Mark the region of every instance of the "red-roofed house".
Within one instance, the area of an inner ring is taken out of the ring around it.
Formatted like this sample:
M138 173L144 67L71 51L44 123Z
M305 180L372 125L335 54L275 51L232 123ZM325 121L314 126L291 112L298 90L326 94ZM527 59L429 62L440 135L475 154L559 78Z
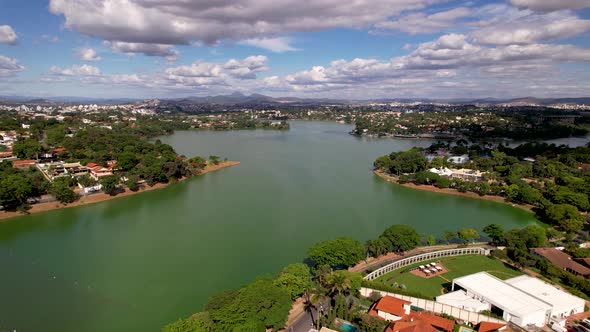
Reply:
M37 160L14 160L16 161L12 161L12 167L14 168L21 169L25 169L31 167L35 167L36 161Z
M439 332L435 328L426 322L418 320L419 321L398 321L390 323L387 327L384 332Z
M381 318L388 321L395 321L400 320L407 317L410 313L411 302L389 296L383 296L378 302L374 304L369 313L373 315Z
M11 152L0 152L0 162L7 160L14 160L18 157Z
M93 179L98 181L101 177L113 175L112 170L111 168L104 167L96 164L94 163L87 163L86 166L89 169L90 175Z
M506 324L499 323L485 322L486 321L482 322L478 325L477 330L479 332L491 332L502 331L506 329Z
M531 253L539 257L544 258L560 268L577 276L585 277L590 275L590 268L587 267L576 262L567 254L562 251L555 248L532 248Z
M440 332L438 331L452 332L455 325L454 321L431 314L424 312L411 311L404 319L396 321L390 323L384 332Z
M409 316L409 320L418 320L423 321L429 324L435 328L440 331L445 331L452 332L456 323L452 320L448 319L425 312L421 311L411 311Z

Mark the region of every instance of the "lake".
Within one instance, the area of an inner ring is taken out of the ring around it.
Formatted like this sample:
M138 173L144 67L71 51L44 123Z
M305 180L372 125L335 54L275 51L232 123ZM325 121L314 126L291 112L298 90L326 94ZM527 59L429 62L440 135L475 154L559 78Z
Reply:
M227 132L193 131L178 132L160 139L186 156L218 155L228 159L241 161L241 165L200 176L170 187L97 204L20 217L0 224L0 331L19 331L102 332L157 331L165 324L200 310L210 295L223 290L241 286L261 274L273 274L289 263L303 261L307 248L316 242L341 236L351 236L361 241L376 237L387 227L396 223L410 224L423 234L441 235L444 231L467 227L481 228L490 223L497 223L509 228L526 226L536 221L531 214L504 204L409 189L383 181L373 174L371 168L374 159L383 154L431 144L427 141L359 138L347 134L353 127L336 123L292 121L290 130L285 132L260 130Z

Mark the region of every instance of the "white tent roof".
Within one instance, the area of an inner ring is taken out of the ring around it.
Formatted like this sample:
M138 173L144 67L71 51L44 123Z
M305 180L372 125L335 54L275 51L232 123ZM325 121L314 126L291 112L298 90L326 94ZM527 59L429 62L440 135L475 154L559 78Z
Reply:
M452 292L442 295L436 297L436 301L445 304L455 307L462 308L469 311L478 312L490 309L489 308L489 305L486 303L473 298L473 296L468 295L465 291L461 290Z
M558 311L568 311L578 307L584 307L585 301L578 297L574 296L559 289L554 286L536 278L529 277L529 276L525 275L513 278L504 281L507 283L525 292L550 304Z
M481 272L455 279L453 282L466 290L470 293L479 295L483 300L492 304L497 307L509 312L513 315L521 317L541 311L546 312L552 309L551 305L501 280L485 272Z

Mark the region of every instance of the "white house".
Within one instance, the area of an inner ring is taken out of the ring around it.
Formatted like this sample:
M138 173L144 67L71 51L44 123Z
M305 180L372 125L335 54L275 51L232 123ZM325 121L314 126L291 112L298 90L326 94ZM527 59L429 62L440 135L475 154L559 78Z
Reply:
M470 160L468 155L462 155L460 156L452 156L447 159L447 161L456 164L461 164L469 161Z

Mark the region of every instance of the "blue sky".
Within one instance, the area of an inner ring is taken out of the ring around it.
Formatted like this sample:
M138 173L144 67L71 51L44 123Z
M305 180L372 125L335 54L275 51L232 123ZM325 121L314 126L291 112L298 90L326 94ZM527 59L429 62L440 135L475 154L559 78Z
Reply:
M401 97L466 98L535 96L539 97L586 96L590 86L590 0L518 0L484 1L420 0L359 0L348 2L333 0L227 0L205 1L163 0L0 0L0 95L158 98L229 93L236 91L277 96L364 98Z

